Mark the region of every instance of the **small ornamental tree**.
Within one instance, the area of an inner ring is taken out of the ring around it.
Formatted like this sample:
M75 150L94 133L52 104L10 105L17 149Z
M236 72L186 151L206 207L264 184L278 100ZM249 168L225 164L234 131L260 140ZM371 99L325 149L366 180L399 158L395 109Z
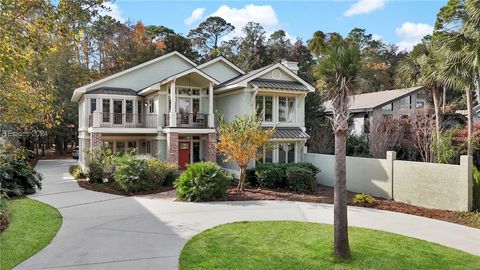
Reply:
M225 161L234 161L240 168L240 178L238 186L239 191L244 191L245 173L248 165L252 160L260 158L259 148L266 148L270 146L266 145L275 129L262 129L261 125L262 121L261 118L255 115L242 115L240 116L236 116L232 123L227 123L222 115L219 118L219 125L218 127L219 141L216 146L218 151L226 157Z

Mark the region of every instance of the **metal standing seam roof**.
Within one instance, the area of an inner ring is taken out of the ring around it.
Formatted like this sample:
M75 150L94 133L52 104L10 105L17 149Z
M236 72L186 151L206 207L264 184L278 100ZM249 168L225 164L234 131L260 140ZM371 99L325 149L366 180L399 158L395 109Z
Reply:
M391 90L375 92L355 95L349 97L349 110L354 111L371 110L375 108L410 94L419 90L423 89L423 86L419 86L417 87ZM328 112L332 110L332 104L330 99L324 103L325 109Z
M271 138L274 139L308 139L310 136L301 129L302 128L297 127L294 127L290 128L275 128L275 130Z
M101 87L86 92L86 94L103 94L118 95L137 96L137 94L134 90L127 88L106 87Z
M282 80L266 79L255 79L250 82L250 83L255 86L259 88L263 88L282 89L288 90L303 91L308 92L308 88L304 85L303 84L296 81L286 81Z

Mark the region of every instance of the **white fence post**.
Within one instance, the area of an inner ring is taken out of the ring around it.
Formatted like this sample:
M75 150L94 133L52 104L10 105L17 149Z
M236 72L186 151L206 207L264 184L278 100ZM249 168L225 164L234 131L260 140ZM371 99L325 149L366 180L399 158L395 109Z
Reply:
M396 159L396 152L394 151L387 151L386 155L386 159L388 164L388 168L389 170L388 175L391 186L390 194L390 198L388 199L394 199L394 170L394 163Z

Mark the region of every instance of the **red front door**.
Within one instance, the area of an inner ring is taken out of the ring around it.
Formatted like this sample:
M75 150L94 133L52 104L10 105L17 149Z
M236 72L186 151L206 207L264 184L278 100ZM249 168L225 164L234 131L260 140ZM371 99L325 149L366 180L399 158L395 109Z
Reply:
M190 163L190 142L179 142L179 155L178 157L180 170L184 170L186 169L186 165Z

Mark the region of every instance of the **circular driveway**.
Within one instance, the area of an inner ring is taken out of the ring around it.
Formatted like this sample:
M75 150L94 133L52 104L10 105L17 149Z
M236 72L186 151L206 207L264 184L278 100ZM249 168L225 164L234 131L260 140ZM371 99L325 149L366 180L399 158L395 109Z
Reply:
M184 203L154 196L126 197L90 191L80 188L68 172L69 165L77 164L72 160L43 160L38 162L36 169L44 175L43 189L31 197L56 207L64 217L62 227L50 245L14 269L177 269L179 255L184 244L194 235L208 228L229 222L251 220L292 220L327 223L333 223L333 205L312 203L280 201L247 201L200 203ZM382 230L426 240L462 250L480 256L480 230L446 222L411 215L366 208L348 207L349 225Z

